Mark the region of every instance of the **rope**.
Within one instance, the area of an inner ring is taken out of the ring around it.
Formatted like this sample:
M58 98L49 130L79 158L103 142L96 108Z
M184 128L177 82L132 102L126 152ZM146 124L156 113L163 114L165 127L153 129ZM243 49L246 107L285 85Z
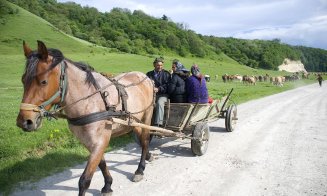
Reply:
M25 103L21 103L20 105L20 109L23 110L38 112L40 112L40 110L38 106L33 104Z
M104 86L87 96L81 98L70 104L60 107L56 109L51 112L50 111L51 115L54 115L64 109L72 106L83 100L85 100L100 92L109 87L116 84L111 80L115 80L116 79L112 79L102 74L100 74L106 77L111 83L108 84ZM140 113L145 111L151 107L154 104L155 100L155 92L151 103L151 104L144 109L140 111L131 113L132 112L127 112L127 113L132 115ZM142 83L147 79L150 78L147 76L143 78L143 79L136 83L132 83L128 85L124 85L120 84L122 86L126 88L133 87L131 86L136 86ZM126 73L118 79L116 80L117 82L128 74L129 73Z

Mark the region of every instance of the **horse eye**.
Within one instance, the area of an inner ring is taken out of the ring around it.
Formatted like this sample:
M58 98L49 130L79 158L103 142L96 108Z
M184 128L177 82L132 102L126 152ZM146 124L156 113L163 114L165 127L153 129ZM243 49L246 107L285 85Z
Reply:
M43 80L42 82L41 80L41 85L46 85L48 83L47 80Z

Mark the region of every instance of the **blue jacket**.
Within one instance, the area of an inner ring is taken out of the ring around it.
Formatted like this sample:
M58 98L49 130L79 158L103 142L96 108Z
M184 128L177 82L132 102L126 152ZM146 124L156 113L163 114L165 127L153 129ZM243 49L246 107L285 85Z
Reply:
M189 103L208 103L208 91L206 86L206 82L204 78L202 78L200 79L194 76L192 76L187 79L186 84L187 95L187 99Z

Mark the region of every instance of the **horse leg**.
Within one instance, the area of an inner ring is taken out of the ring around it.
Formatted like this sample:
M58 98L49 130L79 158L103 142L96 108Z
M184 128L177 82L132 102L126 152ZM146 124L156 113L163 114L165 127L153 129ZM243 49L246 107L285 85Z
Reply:
M149 149L150 131L146 129L138 128L140 127L135 127L136 131L140 137L140 140L142 148L142 152L140 161L137 169L135 172L133 180L134 182L138 182L142 180L143 178L145 167L145 160L153 161L153 157L149 151ZM150 115L145 114L145 117L143 122L146 124L150 124L151 122L152 113L153 109L151 107L148 111Z
M134 182L138 182L142 180L143 178L144 173L143 173L145 169L145 160L151 158L151 153L150 155L148 147L149 145L149 141L150 135L148 131L142 130L142 128L136 127L135 126L135 131L139 133L141 132L140 136L140 140L142 149L141 158L137 169L135 172L133 180Z
M100 163L101 158L98 157L102 157L103 153L101 154L96 152L92 152L89 159L85 169L79 180L79 196L84 196L86 191L89 187L94 173L96 169L96 168Z
M106 196L112 195L110 194L114 191L112 191L111 187L113 180L108 169L107 168L106 162L104 158L104 156L103 156L98 166L99 166L100 169L104 177L104 182L105 184L101 191L102 195L108 195Z
M102 159L105 149L106 145L107 147L108 142L100 142L94 147L91 148L93 149L88 148L91 153L87 164L85 169L79 180L79 196L84 196L86 191L89 187L94 173L95 172L98 165L101 165L102 168L103 163L99 163Z
M134 131L135 131L137 136L139 139L141 145L142 147L142 140L143 142L142 135L142 128L136 127L134 127ZM152 154L149 152L149 148L146 153L145 161L146 160L150 162L154 160L152 159L154 159ZM145 137L148 141L148 146L150 142L150 135L149 133L149 137L148 140L146 135Z
M145 159L150 162L154 160L154 159L153 155L149 152L150 134L150 130L143 130L143 132L147 133L145 138L145 141L147 141L147 144L143 144L147 146L146 157ZM153 107L151 107L145 112L144 121L147 125L151 125L153 112ZM142 141L141 139L140 141Z

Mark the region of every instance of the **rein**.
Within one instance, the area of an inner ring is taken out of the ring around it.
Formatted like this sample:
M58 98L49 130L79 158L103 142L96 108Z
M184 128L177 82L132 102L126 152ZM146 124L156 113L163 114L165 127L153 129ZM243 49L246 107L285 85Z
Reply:
M53 115L68 107L70 107L74 105L83 100L85 100L89 98L98 93L100 93L105 89L113 85L116 85L114 84L119 82L118 81L126 75L127 75L127 73L117 80L109 79L111 78L106 77L108 80L112 82L98 89L92 93L73 102L73 103L60 107L57 108L51 112ZM136 83L134 83L127 85L125 85L119 84L125 88L128 88L132 86L136 86L138 85L147 79L149 77L144 77L143 79ZM140 113L144 111L153 105L154 101L155 100L153 100L150 106L149 106L145 109L141 111L132 113L130 114L135 114ZM111 107L116 107L116 105L115 105ZM113 82L114 81L116 82Z
M144 77L143 79L136 83L132 83L128 85L124 85L117 82L124 77L127 73L121 77L117 80L106 77L111 83L107 84L100 88L97 82L95 85L96 91L69 104L68 105L60 106L61 103L63 103L67 90L67 76L66 72L67 64L65 60L60 63L61 67L61 73L60 77L59 88L57 92L51 97L46 101L38 105L31 104L27 103L21 103L20 110L24 110L28 111L39 112L41 117L45 117L49 120L53 118L57 119L57 117L67 119L69 123L73 125L80 126L88 124L94 122L114 117L127 117L130 119L132 118L138 120L138 119L132 115L143 112L151 107L154 103L155 97L155 93L154 95L151 104L144 109L140 111L131 113L127 111L127 104L126 100L127 96L127 93L124 88L127 88L138 85L145 81L148 77ZM70 118L60 112L64 109L72 106L83 100L85 100L91 97L99 92L105 104L106 111L92 113L78 117L74 118ZM109 94L108 92L103 90L115 84L119 96L117 105L112 105L110 106L105 99ZM46 110L45 107L51 104L58 96L62 96L60 102L55 105L54 109L51 111ZM120 102L120 98L122 101L122 111L116 111L116 107Z
M106 107L106 111L96 112L74 118L69 118L65 116L69 123L70 124L77 126L81 126L98 121L108 119L113 117L126 118L133 119L139 122L141 121L134 116L132 115L137 114L143 112L149 108L154 104L155 97L153 97L153 99L150 105L144 109L140 111L132 113L127 111L127 103L126 99L128 98L127 92L124 89L132 86L136 86L141 83L145 81L148 77L144 77L142 80L137 83L133 83L128 85L124 85L119 83L118 80L124 77L126 74L117 80L106 77L106 78L113 83L111 83L99 89L87 97L91 97L93 95L98 92L101 93L101 96L104 101ZM120 97L122 101L122 110L118 111L116 111L116 107L117 105L111 105L111 106L106 102L105 97L109 95L110 94L106 91L102 91L106 88L111 85L115 85L116 88L118 92L119 97L118 100L118 104L120 103ZM67 107L77 103L80 99L73 103L63 107ZM81 98L84 99L86 98Z

